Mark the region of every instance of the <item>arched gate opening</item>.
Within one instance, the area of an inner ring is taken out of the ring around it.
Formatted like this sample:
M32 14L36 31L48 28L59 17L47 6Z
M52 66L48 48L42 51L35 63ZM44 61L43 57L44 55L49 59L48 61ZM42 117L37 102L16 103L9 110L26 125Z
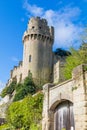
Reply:
M72 103L68 101L65 101L61 103L55 108L54 119L54 130L75 130L74 118L73 109L73 104Z

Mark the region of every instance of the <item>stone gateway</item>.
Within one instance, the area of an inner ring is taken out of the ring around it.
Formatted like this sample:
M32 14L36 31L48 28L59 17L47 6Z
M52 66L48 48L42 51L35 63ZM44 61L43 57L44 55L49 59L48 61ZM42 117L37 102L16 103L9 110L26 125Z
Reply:
M44 95L43 110L43 117L42 126L42 130L86 130L87 128L87 72L85 68L87 67L87 65L80 65L73 70L72 75L72 79L69 80L55 86L56 85L51 84L47 84L43 86Z

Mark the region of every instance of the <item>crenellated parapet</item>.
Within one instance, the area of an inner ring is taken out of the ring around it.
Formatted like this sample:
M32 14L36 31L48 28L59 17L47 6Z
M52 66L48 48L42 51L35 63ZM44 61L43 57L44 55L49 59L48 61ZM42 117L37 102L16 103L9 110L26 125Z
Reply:
M49 43L53 43L54 39L52 37L43 35L41 34L28 34L30 35L25 35L23 39L23 43L25 40L25 42L29 40L35 40L35 39L43 41L43 42L46 41L48 42L49 40Z
M31 39L35 40L36 39L45 41L49 40L49 42L53 43L54 39L54 28L53 27L49 27L47 22L46 19L41 19L38 17L34 18L31 18L29 22L28 21L28 26L26 31L25 32L23 36L23 42L29 40L33 40Z
M14 80L15 79L16 79L18 83L20 81L20 77L22 74L23 62L21 61L20 60L18 66L14 66L14 67L10 72L10 79Z

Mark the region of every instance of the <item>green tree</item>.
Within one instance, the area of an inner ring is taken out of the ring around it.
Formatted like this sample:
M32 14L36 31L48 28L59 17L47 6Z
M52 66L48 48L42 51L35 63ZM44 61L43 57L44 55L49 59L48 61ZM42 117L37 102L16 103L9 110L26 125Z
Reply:
M22 107L21 102L15 102L13 103L12 103L8 109L7 113L7 117L5 118L7 118L7 122L13 126L15 127L13 128L22 128L23 122L22 118L23 118L22 108L23 106Z
M15 95L13 101L17 101L21 100L27 96L28 95L28 91L25 90L27 90L22 84L23 88L20 88L18 91L17 90Z
M54 52L54 54L62 57L64 56L68 56L72 54L68 51L64 50L61 48L57 48Z
M36 91L36 86L33 81L32 77L26 77L24 81L24 85L25 89L28 94L34 94Z
M16 129L19 129L17 128L21 129L21 128L25 130L34 130L32 129L39 130L37 129L42 130L38 128L41 128L41 124L40 124L42 117L42 110L43 98L43 94L41 93L39 93L34 96L28 96L25 98L20 102L13 102L10 106L7 111L7 120L8 124L12 124L10 125L12 126Z
M66 62L64 70L64 74L66 79L68 79L72 77L72 72L73 68L74 68L79 65L82 64L87 64L87 43L83 43L78 50L76 50L73 48L70 49L71 53L71 55L70 55L66 58Z
M16 93L14 97L13 101L17 101L22 99L25 98L28 94L32 94L31 95L35 93L36 91L36 87L33 81L32 77L26 77L24 81L24 83L20 83L16 85Z
M20 83L16 84L15 88L16 92L23 88L23 83Z

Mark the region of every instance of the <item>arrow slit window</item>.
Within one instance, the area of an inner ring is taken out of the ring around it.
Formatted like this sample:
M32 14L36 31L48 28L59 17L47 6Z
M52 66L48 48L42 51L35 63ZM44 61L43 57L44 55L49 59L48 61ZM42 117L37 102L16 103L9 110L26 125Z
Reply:
M29 55L29 62L31 62L31 55Z

